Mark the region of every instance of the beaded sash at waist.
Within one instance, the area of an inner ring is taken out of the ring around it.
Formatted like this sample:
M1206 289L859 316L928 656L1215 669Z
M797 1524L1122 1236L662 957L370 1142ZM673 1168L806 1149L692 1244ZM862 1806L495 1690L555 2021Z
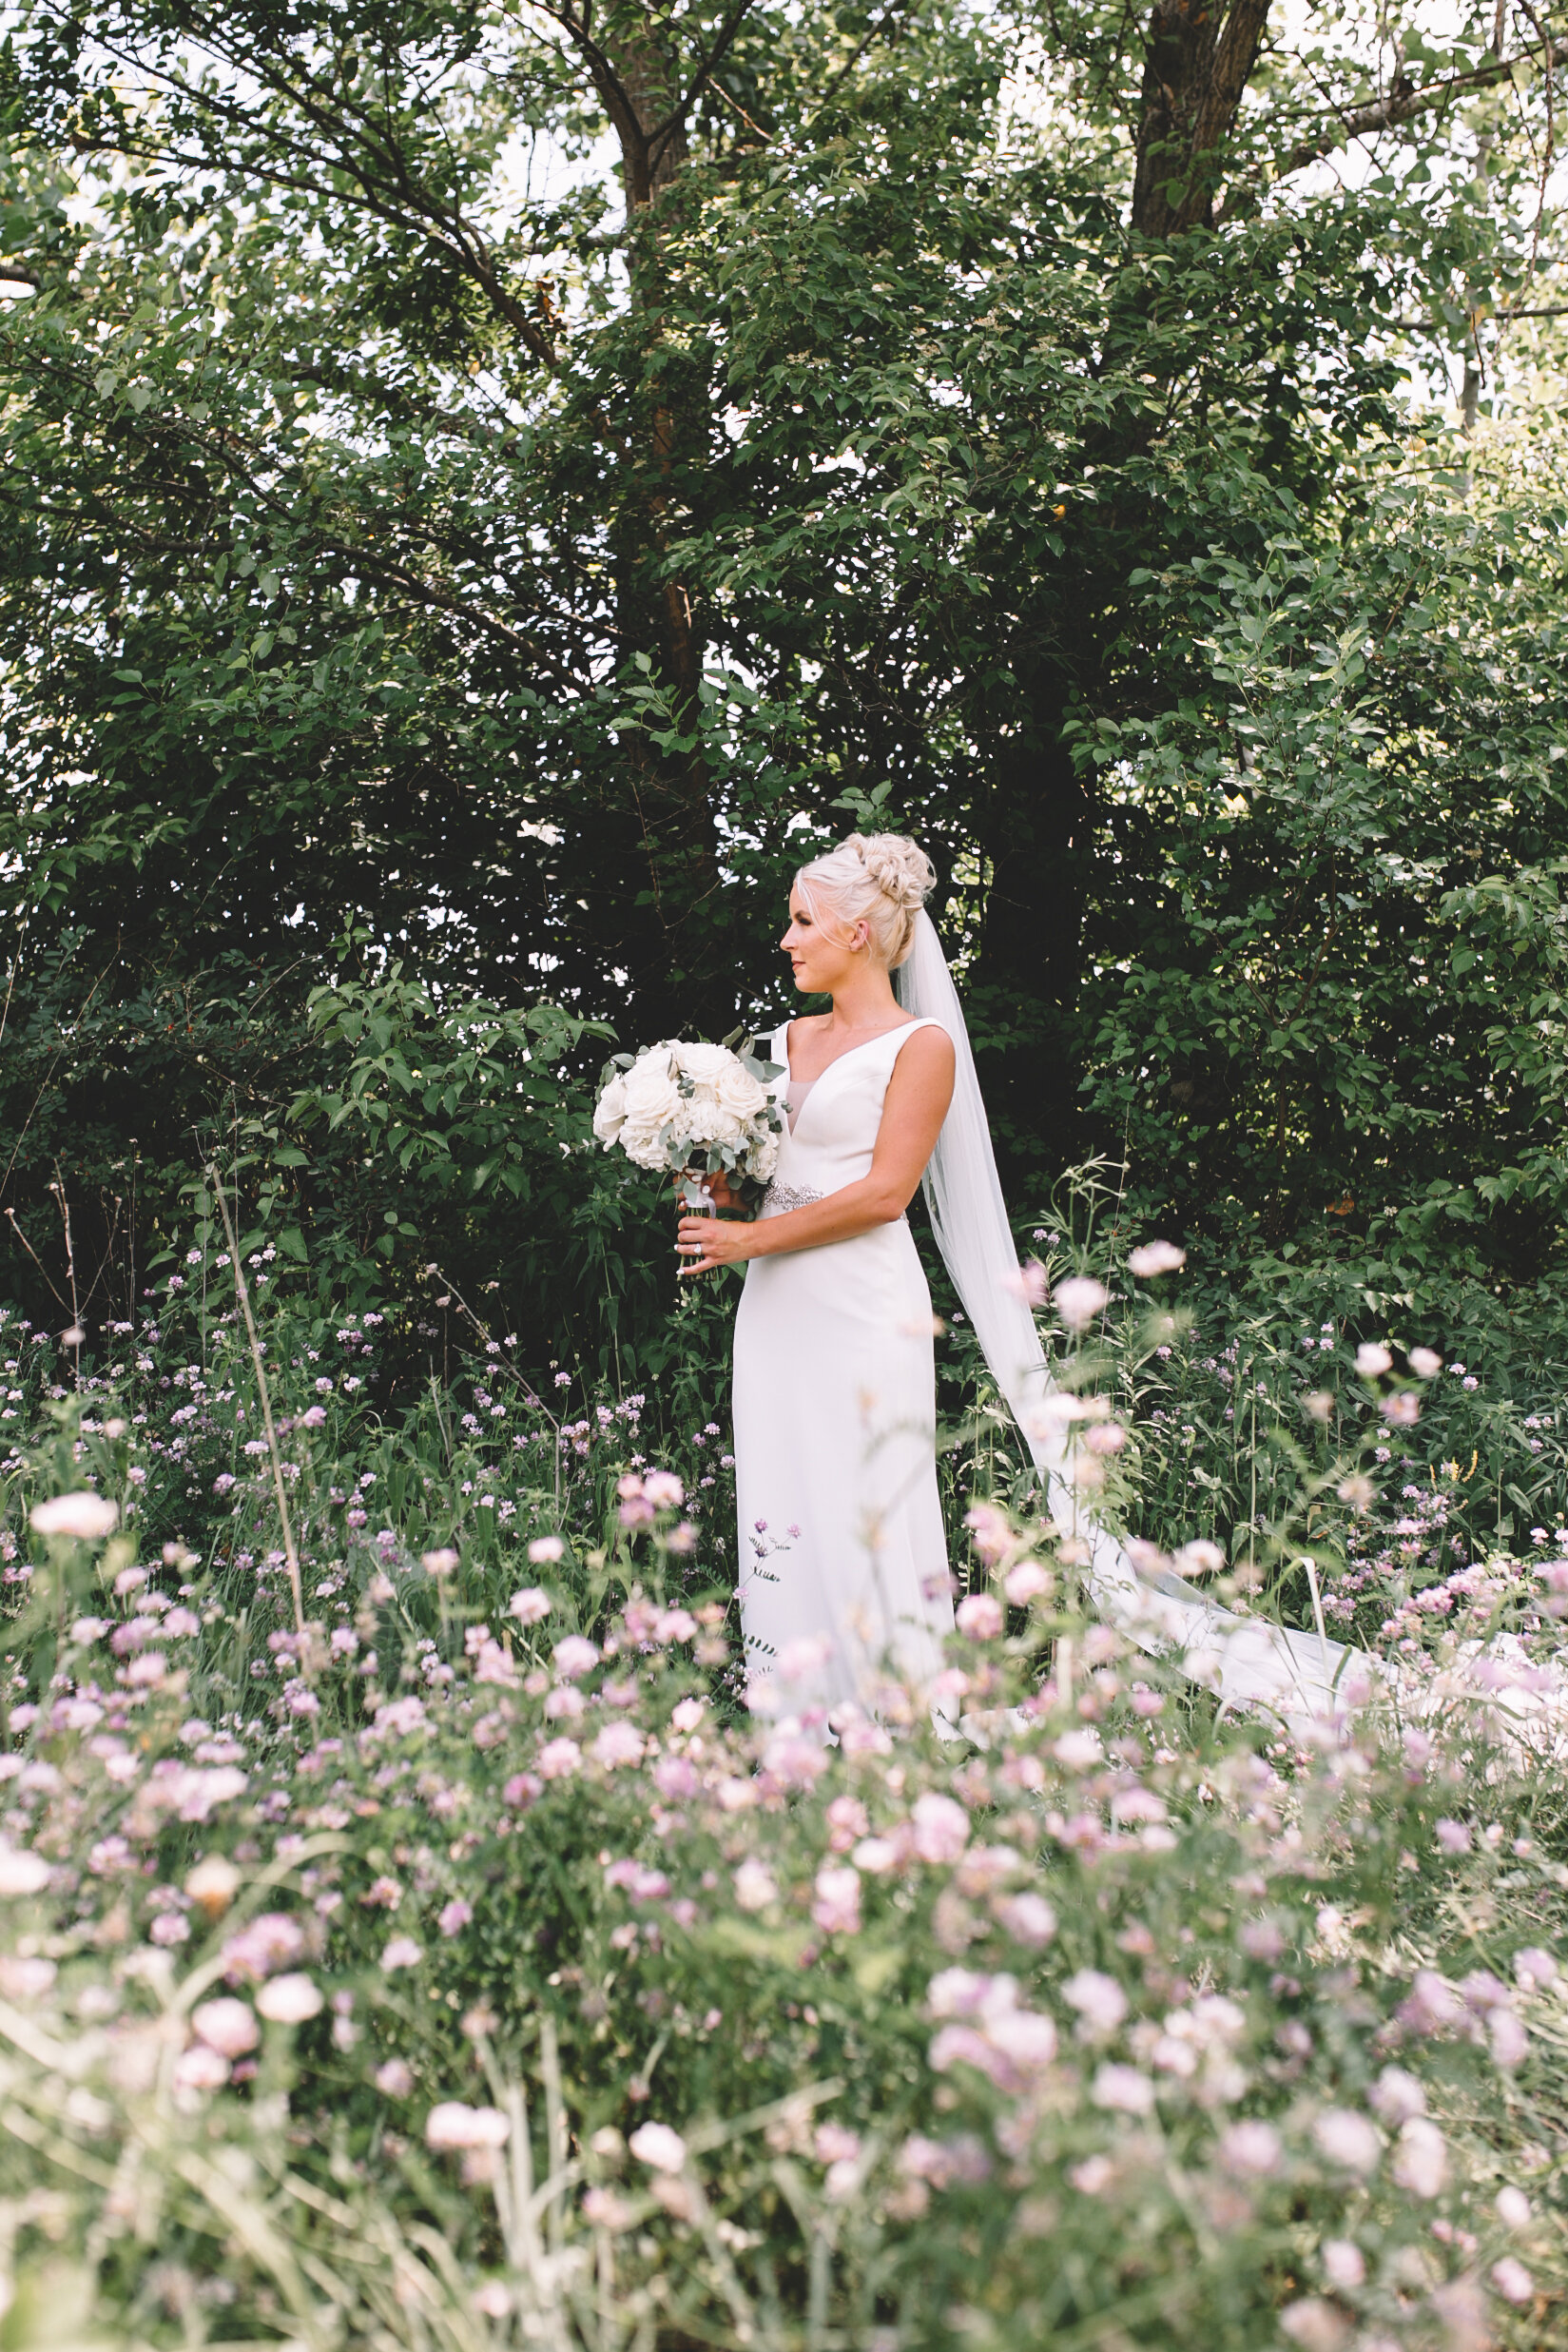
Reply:
M759 1208L759 1215L763 1217L783 1214L813 1204L828 1196L817 1189L783 1184L775 1180L766 1188ZM907 1219L901 1216L893 1222L903 1224Z
M760 1211L763 1215L781 1214L813 1204L826 1196L822 1192L810 1188L791 1186L774 1181L768 1185L762 1201Z

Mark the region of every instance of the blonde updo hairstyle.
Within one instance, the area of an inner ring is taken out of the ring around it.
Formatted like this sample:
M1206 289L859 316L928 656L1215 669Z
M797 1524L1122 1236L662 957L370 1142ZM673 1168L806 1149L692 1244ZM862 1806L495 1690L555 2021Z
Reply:
M938 880L932 864L916 843L906 837L887 834L854 835L798 870L795 882L819 923L831 918L850 936L861 921L868 925L870 953L889 971L905 962L913 948L916 918Z

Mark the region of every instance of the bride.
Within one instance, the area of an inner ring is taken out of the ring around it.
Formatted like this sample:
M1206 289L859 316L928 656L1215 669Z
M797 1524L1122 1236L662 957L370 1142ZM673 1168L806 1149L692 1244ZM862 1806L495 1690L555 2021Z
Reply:
M787 1123L777 1169L755 1223L683 1218L678 1245L699 1270L747 1260L734 1346L734 1431L740 1538L740 1600L748 1670L754 1683L783 1671L794 1708L865 1698L876 1664L886 1655L917 1684L938 1671L954 1615L935 1464L935 1389L932 1303L904 1213L925 1172L954 1096L955 1047L944 1026L900 1007L889 975L908 960L934 868L912 841L857 835L798 872L783 943L800 992L830 998L831 1011L784 1023L771 1040Z
M886 834L852 837L797 872L783 945L802 992L830 996L830 1012L784 1023L771 1040L787 1122L775 1176L754 1223L685 1215L677 1242L692 1272L747 1263L735 1336L734 1411L743 1628L752 1683L785 1682L792 1712L877 1699L876 1667L884 1659L908 1681L928 1681L955 1619L935 1468L934 1327L928 1291L903 1212L921 1183L937 1244L993 1375L1026 1437L1058 1529L1071 1530L1094 1603L1144 1648L1166 1652L1227 1701L1259 1705L1297 1725L1337 1711L1345 1653L1338 1644L1219 1608L1166 1567L1141 1577L1126 1549L1084 1513L1074 1491L1067 1440L1072 1414L1051 1379L1023 1290L961 1009L924 903L936 875L915 843ZM716 1207L733 1205L722 1178L708 1181Z

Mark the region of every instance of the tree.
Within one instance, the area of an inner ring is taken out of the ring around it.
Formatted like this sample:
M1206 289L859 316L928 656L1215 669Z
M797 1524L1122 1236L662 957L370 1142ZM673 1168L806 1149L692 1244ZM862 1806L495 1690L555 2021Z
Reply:
M308 996L351 933L367 980L392 956L449 1001L552 997L633 1039L700 1022L718 1032L770 989L769 909L801 817L817 827L876 804L925 832L939 857L996 1098L1024 1160L1068 1150L1090 1037L1083 981L1155 884L1127 864L1088 732L1171 710L1209 675L1147 583L1216 544L1258 562L1282 528L1332 543L1364 451L1400 432L1401 319L1474 341L1486 301L1548 308L1526 189L1563 44L1532 17L1508 51L1488 10L1443 49L1348 20L1293 53L1258 7L977 16L941 3L874 9L312 6L44 0L8 51L7 265L35 290L0 331L8 469L0 581L20 957L13 1017L52 1040L93 990L94 1061L19 1145L12 1182L37 1200L47 1139L104 1166L128 1132L177 1185L194 1120L278 1120ZM1311 171L1348 136L1403 158L1353 191ZM1451 176L1478 139L1486 146L1485 203Z

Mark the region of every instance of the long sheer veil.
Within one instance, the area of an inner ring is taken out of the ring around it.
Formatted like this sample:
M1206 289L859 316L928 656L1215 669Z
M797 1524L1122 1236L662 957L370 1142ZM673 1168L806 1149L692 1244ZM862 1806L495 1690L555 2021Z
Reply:
M1345 1699L1335 1688L1348 1654L1337 1643L1235 1615L1209 1602L1197 1588L1169 1572L1145 1581L1117 1539L1085 1511L1068 1477L1067 1421L1051 1408L1056 1395L1032 1313L1019 1284L1017 1254L1001 1188L963 1013L935 927L923 910L917 918L912 954L892 975L899 1001L909 1013L937 1020L953 1040L957 1060L954 1098L922 1185L939 1250L995 1380L1021 1429L1042 1480L1049 1509L1059 1526L1073 1529L1090 1549L1086 1578L1096 1605L1145 1648L1179 1654L1184 1670L1230 1701L1265 1705L1290 1721L1332 1714Z

